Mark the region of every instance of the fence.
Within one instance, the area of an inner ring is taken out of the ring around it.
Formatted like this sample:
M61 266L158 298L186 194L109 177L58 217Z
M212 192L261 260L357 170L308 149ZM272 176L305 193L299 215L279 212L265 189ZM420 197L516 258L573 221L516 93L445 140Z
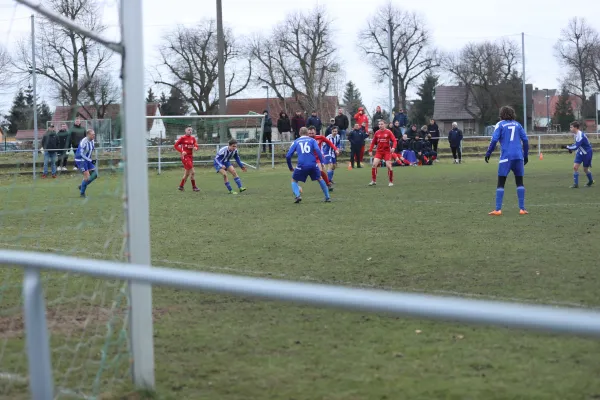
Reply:
M114 278L147 284L273 300L359 311L472 323L486 324L595 337L600 337L600 312L505 303L434 296L348 288L343 287L224 275L110 262L80 259L46 254L0 251L0 265L17 265L25 268L23 287L25 322L32 398L39 400L53 400L54 394L49 342L46 323L46 312L40 270L49 270L82 274L108 279Z

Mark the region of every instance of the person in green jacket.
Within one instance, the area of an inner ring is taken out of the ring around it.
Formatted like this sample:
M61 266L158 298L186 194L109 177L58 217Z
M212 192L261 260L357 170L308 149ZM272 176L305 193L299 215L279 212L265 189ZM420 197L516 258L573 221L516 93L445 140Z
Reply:
M74 121L74 125L70 128L68 133L71 139L71 146L74 152L76 151L81 141L86 135L86 128L81 126L81 120L78 116ZM78 169L74 162L73 170L78 170Z

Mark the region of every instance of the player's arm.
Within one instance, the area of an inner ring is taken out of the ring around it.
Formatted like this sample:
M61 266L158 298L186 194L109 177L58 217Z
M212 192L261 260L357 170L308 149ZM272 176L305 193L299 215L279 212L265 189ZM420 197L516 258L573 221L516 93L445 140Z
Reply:
M522 143L524 160L528 160L529 147L529 143L527 135L524 130L522 126L519 132Z
M235 160L239 167L244 171L246 171L246 167L243 164L240 158L238 151L236 151L234 155Z
M496 146L500 138L501 129L503 129L499 126L498 125L494 132L488 148L485 155L485 161L488 162L490 157Z
M195 150L198 150L199 148L198 143L195 137L194 140L194 145L193 145Z
M393 134L394 133L391 133L392 141L392 145L391 152L393 153L397 147L397 140Z
M331 141L331 140L326 137L324 137L323 140L329 147L335 151L338 151L338 149Z
M81 153L81 157L85 160L90 162L92 161L90 157L88 157L88 154L92 155L91 154L92 145L89 141L88 143L86 143L84 148L82 149Z
M378 139L377 135L374 135L374 136L371 142L368 152L371 153L372 153L374 147L377 143Z
M181 144L183 136L182 136L175 142L174 147L178 152L183 153L183 150Z
M573 151L580 147L583 140L583 135L581 135L577 134L575 138L575 143L571 145L565 146L566 149L570 151Z
M293 167L291 161L291 159L296 150L297 144L297 143L295 140L290 147L286 155L286 160L288 167L290 171L293 171Z

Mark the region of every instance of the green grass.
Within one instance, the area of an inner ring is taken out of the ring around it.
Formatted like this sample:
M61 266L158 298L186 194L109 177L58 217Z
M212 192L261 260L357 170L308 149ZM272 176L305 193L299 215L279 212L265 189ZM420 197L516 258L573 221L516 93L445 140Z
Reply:
M180 171L150 176L150 196L153 264L177 268L353 286L580 307L600 307L598 248L600 213L599 188L570 190L572 155L532 160L525 170L529 216L519 216L512 177L507 185L504 216L495 219L486 215L493 207L497 166L473 159L460 166L445 162L429 167L395 169L396 186L388 189L385 171L380 169L380 186L369 188L370 169L337 170L333 204L324 204L317 183L304 184L304 202L295 206L289 186L289 173L283 169L254 171L241 175L249 192L236 196L227 195L221 180L212 170L199 170L197 180L203 192L177 192ZM163 288L154 288L157 399L591 399L600 397L600 341L512 330L327 310ZM75 176L37 182L33 191L30 179L21 177L0 182L0 247L57 251L82 256L85 249L93 256L120 260L122 237L121 181L118 175L103 174L89 189L89 199L79 204ZM53 329L53 357L59 386L91 392L107 325L120 326L123 306L110 306L119 297L120 282L105 283L89 278L48 274L46 288L52 320L58 320ZM20 274L12 269L0 273L0 321L14 321L19 315ZM0 326L0 372L26 374L26 361L19 349L23 346L22 331L15 337ZM128 361L120 359L103 364L111 367L101 374L101 392L120 398ZM24 388L0 382L0 397L15 398ZM124 354L123 343L113 336L106 354ZM80 318L90 320L84 328L75 323ZM84 338L85 350L72 350ZM83 365L79 370L68 370L68 365ZM90 297L93 292L107 295Z

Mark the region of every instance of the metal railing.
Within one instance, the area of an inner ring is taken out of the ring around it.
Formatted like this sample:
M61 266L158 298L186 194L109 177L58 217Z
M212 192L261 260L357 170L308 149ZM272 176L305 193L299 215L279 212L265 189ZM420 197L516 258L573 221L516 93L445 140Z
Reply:
M439 320L499 326L600 338L600 311L595 311L459 298L364 289L218 274L87 259L39 253L0 250L0 265L25 267L25 272L23 284L24 314L30 386L32 398L39 400L52 400L54 395L49 338L46 319L46 311L40 270L46 270L82 274L105 279L117 279L140 283L239 296L356 311L363 311L390 315L416 317Z

